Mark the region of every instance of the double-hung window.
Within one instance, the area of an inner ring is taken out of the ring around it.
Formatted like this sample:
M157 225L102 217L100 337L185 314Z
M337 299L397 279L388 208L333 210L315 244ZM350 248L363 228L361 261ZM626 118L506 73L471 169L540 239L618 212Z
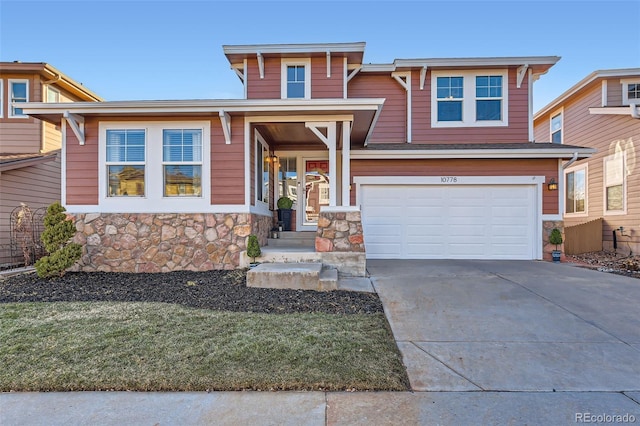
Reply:
M311 63L309 59L282 59L281 64L281 72L282 76L281 87L281 99L310 99L311 95Z
M617 153L604 158L604 190L605 213L623 213L626 211L625 188L626 181L625 160L625 153Z
M563 142L562 136L563 130L563 116L561 111L557 113L552 115L550 122L551 142L557 144L562 144Z
M622 100L624 105L636 104L640 104L640 79L625 79L621 80L622 88Z
M566 172L565 177L566 186L565 207L565 211L567 214L586 213L587 201L587 193L586 180L587 172L586 165L582 167Z
M29 117L25 115L24 116L22 108L19 108L12 105L14 103L19 103L28 102L29 98L28 95L29 91L29 87L28 80L23 80L9 79L9 95L10 113L10 117L25 118Z
M508 109L507 70L480 70L476 71L433 71L431 83L432 90L431 103L431 127L475 127L504 126L508 125Z
M128 196L145 197L145 156L146 134L145 129L114 129L106 131L106 164L108 180L108 197L121 197Z
M165 197L186 196L200 197L202 193L202 129L163 129L163 184Z

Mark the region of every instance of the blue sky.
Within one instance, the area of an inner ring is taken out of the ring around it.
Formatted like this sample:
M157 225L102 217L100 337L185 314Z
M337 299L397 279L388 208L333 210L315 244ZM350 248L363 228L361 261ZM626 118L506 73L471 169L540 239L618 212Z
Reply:
M398 58L559 55L562 60L534 84L534 109L538 110L591 72L598 69L640 67L640 0L611 1L579 0L542 1L513 0L507 1L317 1L102 1L98 0L68 1L0 0L0 61L47 62L108 100L243 98L242 85L223 55L222 44L349 42L367 42L364 61L368 63L389 63Z

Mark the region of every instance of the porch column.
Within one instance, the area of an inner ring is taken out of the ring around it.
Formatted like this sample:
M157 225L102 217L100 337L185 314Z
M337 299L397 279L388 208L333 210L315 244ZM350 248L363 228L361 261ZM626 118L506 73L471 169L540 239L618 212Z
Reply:
M342 124L342 206L350 206L350 141L351 121L343 121Z
M329 174L330 178L329 203L330 206L337 206L337 198L336 194L338 189L337 184L337 167L336 163L337 157L337 152L336 148L337 142L336 121L328 123L327 134L329 153Z

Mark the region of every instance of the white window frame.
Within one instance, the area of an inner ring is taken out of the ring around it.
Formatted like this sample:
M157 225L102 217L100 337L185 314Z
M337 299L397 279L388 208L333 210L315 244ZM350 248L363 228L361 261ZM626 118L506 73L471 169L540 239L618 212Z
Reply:
M162 127L163 134L162 145L163 154L162 157L162 171L163 193L163 199L180 198L182 199L187 198L202 198L204 183L202 175L203 171L203 152L201 152L201 161L168 161L164 159L164 130L202 130L199 128L191 128L185 127L177 128L173 128ZM186 194L180 195L166 195L166 184L165 166L201 166L201 178L200 195L190 195ZM200 144L204 145L204 131L201 134L202 139ZM202 145L202 150L205 150Z
M281 99L311 99L311 58L281 58ZM287 66L305 66L305 96L302 98L288 98L287 89Z
M583 217L588 216L588 202L589 198L588 191L588 164L587 163L580 165L571 167L565 170L564 171L564 194L563 194L565 202L564 211L564 215L571 217ZM568 212L566 202L567 198L568 184L567 174L578 172L584 170L584 187L585 194L584 207L584 211L578 212Z
M554 112L550 114L549 118L549 122L550 136L549 142L553 143L553 133L560 131L560 140L559 144L564 144L564 109L560 108L559 110L555 110ZM559 130L553 131L553 118L558 117L556 116L560 116L561 123Z
M3 109L4 103L4 80L2 79L0 79L0 118L3 118L4 116L4 107Z
M602 181L603 187L603 214L608 216L623 215L627 214L627 163L626 152L622 151L607 156L603 158L603 177ZM607 210L607 188L611 186L617 186L614 184L608 184L607 177L607 162L611 161L617 159L619 159L622 163L622 200L623 206L622 210Z
M61 102L61 94L59 90L55 88L50 85L47 85L46 90L46 98L47 96L46 102L49 103L57 103ZM54 101L49 98L51 92L55 93L58 99Z
M205 212L211 209L211 182L210 178L211 160L210 148L211 142L210 121L133 122L114 122L99 122L98 151L99 168L98 183L98 203L100 212L111 213L133 212L182 213ZM163 129L202 129L202 191L201 196L164 197L163 142ZM106 130L123 130L125 129L145 129L146 133L145 148L145 197L109 197L107 192L108 186L108 179L106 169Z
M632 100L628 98L628 86L631 84L636 84L640 85L640 78L635 78L631 79L621 79L620 82L622 85L622 105L629 105L632 103L640 105L640 98Z
M508 69L488 69L468 71L461 70L439 71L433 71L431 78L431 128L468 127L501 127L508 126L509 94L508 90L509 84L509 76ZM495 98L476 98L476 76L501 76L503 85L502 90L502 120L477 120L476 115L476 100L491 99ZM463 77L462 121L438 121L437 77Z
M109 172L109 166L122 166L126 165L131 166L144 166L144 183L143 194L147 194L147 170L148 168L146 162L147 157L148 137L146 129L142 127L141 128L121 129L109 129L105 130L105 155L106 157L107 144L106 146L107 138L106 140L107 130L141 130L145 132L145 144L144 155L145 161L128 161L124 160L116 161L109 161L105 158L103 172L105 175L107 188L106 193L106 197L111 198L144 198L146 195L137 196L139 195L110 195L108 190L109 186L109 182L108 178Z
M15 83L26 83L26 98L25 102L29 102L29 79L8 79L8 92L7 96L8 102L8 118L21 118L26 119L30 116L23 114L14 114L14 108L12 104L13 102L13 94L12 85Z
M254 165L255 175L255 183L256 187L255 194L255 205L262 204L268 207L269 197L269 185L264 186L264 174L259 174L258 171L259 164L265 164L266 162L264 156L265 151L269 156L269 147L264 138L255 130L255 161ZM260 199L259 197L258 186L263 188L262 194L264 198ZM267 178L267 183L269 182L269 178Z

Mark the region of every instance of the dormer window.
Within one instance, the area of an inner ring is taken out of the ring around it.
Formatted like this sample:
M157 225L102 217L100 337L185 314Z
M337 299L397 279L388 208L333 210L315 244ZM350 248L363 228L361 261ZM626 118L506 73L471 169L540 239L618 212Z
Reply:
M640 79L621 79L622 89L623 105L636 104L640 104Z
M282 59L282 84L281 97L284 99L310 99L311 86L310 61L309 59Z

